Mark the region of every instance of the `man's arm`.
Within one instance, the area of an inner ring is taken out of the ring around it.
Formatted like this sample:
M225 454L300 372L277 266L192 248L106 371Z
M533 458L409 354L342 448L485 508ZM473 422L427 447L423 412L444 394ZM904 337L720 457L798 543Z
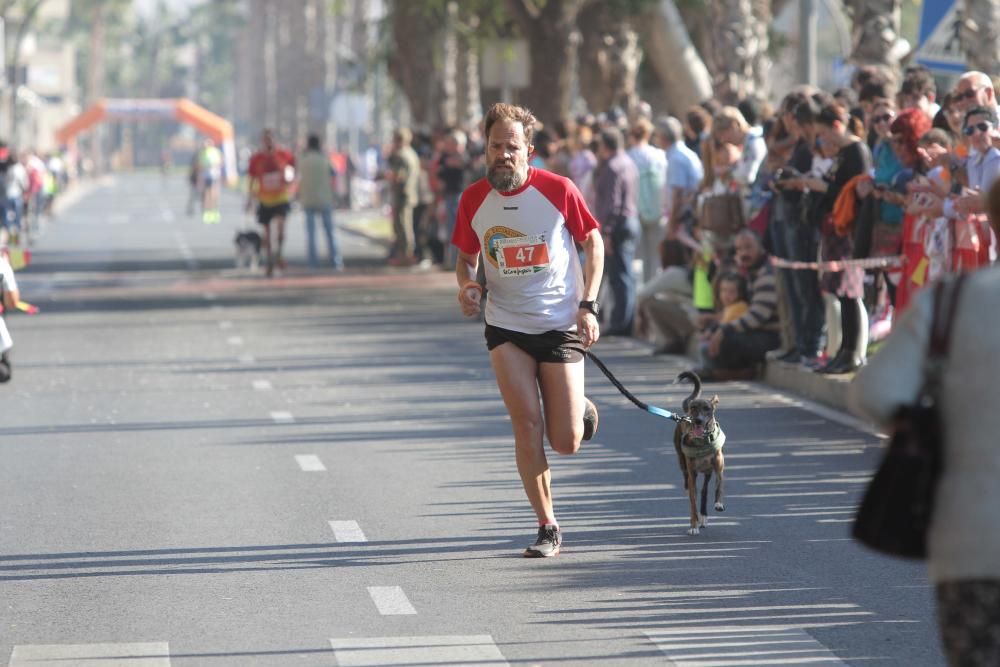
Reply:
M600 230L594 229L589 232L582 244L584 255L584 291L582 300L592 301L597 299L603 274L604 262L604 245Z
M458 300L464 316L471 317L480 313L483 289L476 279L479 261L479 253L471 254L459 250L455 269L457 282L459 287Z
M584 255L584 282L583 301L595 301L598 295L603 274L604 260L604 240L600 230L594 229L588 233L582 244ZM582 308L577 311L577 329L583 341L584 347L589 347L598 341L600 334L596 316L590 311Z
M3 263L0 267L0 288L3 294L3 305L5 310L11 311L16 310L17 305L20 300L20 295L12 269L6 259L0 257L0 263Z
M20 295L18 289L5 289L3 293L4 308L9 311L17 310L17 305L20 300Z
M254 195L257 185L257 177L248 173L247 188L247 198L245 204L245 211L251 211L253 206Z

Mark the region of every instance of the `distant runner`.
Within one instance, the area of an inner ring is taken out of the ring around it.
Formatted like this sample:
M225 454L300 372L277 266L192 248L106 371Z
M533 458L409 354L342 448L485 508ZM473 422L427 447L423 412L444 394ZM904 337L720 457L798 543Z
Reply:
M246 211L252 211L255 198L257 202L256 217L264 229L263 239L267 258L267 276L273 276L275 264L279 270L284 270L286 266L282 253L286 218L290 210L290 186L295 177L295 158L293 154L275 143L271 130L265 129L261 136L261 150L251 156L248 169L248 195L246 203ZM271 239L271 226L272 220L277 228L277 251L273 253Z
M220 222L221 216L219 209L219 201L221 185L223 157L221 152L211 139L206 139L198 154L198 173L199 185L202 207L202 221L206 224L216 224Z

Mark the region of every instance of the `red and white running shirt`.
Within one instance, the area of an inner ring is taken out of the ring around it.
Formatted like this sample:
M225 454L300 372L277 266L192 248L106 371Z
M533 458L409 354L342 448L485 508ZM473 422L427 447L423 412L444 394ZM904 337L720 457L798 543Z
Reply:
M580 259L573 241L582 243L590 232L600 227L587 207L582 195L571 180L544 170L529 168L527 180L520 189L507 193L497 192L484 177L470 186L461 195L452 243L465 253L472 254L482 251L488 294L485 312L486 322L494 326L530 334L575 330L579 302L583 293L584 284Z

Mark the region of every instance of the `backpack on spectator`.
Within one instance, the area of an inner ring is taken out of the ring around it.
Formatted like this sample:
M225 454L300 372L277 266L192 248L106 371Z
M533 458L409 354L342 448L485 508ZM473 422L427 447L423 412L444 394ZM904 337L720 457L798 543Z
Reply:
M710 232L722 238L729 238L739 231L745 226L745 222L742 198L739 193L725 193L706 196L702 204L699 225L702 229Z

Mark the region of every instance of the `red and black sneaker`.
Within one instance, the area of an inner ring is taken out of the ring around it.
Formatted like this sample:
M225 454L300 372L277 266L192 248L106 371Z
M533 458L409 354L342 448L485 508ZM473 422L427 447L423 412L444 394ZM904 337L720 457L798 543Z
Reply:
M539 527L536 542L527 548L523 554L525 558L537 558L552 557L559 554L561 545L561 533L559 527L555 525L545 525Z

